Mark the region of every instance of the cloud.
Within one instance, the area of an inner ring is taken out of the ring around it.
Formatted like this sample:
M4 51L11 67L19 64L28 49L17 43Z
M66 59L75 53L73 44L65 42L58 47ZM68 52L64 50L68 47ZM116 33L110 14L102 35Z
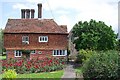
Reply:
M29 8L29 7L23 4L18 3L14 5L13 4L13 9L24 9L25 7L25 9Z
M67 24L70 32L70 29L72 29L73 25L79 21L81 20L85 21L89 21L90 19L94 19L98 21L99 20L103 21L108 25L112 25L114 30L117 32L118 30L117 31L118 25L118 21L117 17L118 18L117 14L118 12L117 13L118 0L68 0L70 1L66 0L26 0L26 3L25 4L21 3L17 3L14 5L13 6L14 9L29 8L27 9L31 8L35 8L37 11L37 7L36 4L38 3L42 3L43 5L43 9L45 12L49 12L50 14L50 8L52 11L54 13L50 15L53 15L54 14L56 21L61 24Z
M73 23L71 23L71 21L70 16L69 18L67 15L62 15L58 17L57 22L59 25L67 25L68 29L69 32L72 27L71 25L73 25Z

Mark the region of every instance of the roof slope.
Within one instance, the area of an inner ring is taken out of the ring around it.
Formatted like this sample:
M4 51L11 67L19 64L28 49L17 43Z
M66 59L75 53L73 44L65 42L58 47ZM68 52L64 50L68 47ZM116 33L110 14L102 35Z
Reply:
M8 21L5 28L4 33L55 33L66 34L67 32L66 30L62 30L64 29L57 25L57 23L52 19L39 19L41 20L37 19L8 19Z

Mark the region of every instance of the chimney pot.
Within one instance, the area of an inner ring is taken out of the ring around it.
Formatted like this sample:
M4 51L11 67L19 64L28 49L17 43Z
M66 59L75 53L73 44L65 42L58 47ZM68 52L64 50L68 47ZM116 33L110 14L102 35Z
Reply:
M34 18L34 14L35 10L33 9L31 9L31 18Z
M40 2L38 5L38 18L41 18L42 16L42 4Z
M21 9L21 18L25 18L25 9Z
M26 9L26 18L30 18L30 9Z

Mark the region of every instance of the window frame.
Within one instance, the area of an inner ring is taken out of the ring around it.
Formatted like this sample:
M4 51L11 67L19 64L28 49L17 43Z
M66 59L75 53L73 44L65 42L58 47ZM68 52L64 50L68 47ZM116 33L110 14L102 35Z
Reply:
M53 50L53 56L67 56L67 50Z
M14 53L14 57L22 57L22 51L19 50L15 50ZM16 55L17 52L18 55Z
M31 49L31 54L35 54L36 54L36 50L32 50ZM32 52L34 51L34 53Z
M26 43L27 42L29 44L29 36L23 36L22 37L22 43ZM26 40L23 39L27 37L28 39L28 40L24 39Z
M48 42L48 36L39 36L39 40L37 41L42 42Z

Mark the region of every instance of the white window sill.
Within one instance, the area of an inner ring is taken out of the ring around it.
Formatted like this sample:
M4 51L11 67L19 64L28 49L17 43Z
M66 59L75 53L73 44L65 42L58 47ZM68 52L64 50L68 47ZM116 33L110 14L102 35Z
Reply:
M52 55L55 56L68 56L66 55Z
M21 56L14 56L17 57L23 57Z
M47 41L38 41L41 42L49 42Z

